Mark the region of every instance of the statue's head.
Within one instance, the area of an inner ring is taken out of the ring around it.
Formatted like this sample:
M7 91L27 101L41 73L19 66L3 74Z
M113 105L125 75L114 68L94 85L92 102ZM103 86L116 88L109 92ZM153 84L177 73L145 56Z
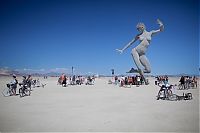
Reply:
M136 27L138 31L143 32L146 28L144 24L145 23L138 23Z

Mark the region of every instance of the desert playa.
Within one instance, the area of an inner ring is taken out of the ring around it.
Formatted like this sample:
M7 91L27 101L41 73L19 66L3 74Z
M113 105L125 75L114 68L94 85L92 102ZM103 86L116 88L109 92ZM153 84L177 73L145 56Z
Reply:
M108 84L108 78L100 78L96 79L95 84L91 85L72 86L64 87L57 85L57 78L51 77L47 79L40 78L41 82L48 84L43 88L39 87L32 90L31 95L21 98L18 96L4 97L1 93L0 98L0 131L3 132L51 132L58 132L62 131L66 132L70 132L74 131L78 132L82 131L87 132L152 132L199 132L199 89L179 90L175 90L176 94L180 95L184 92L191 92L193 96L192 100L171 101L161 100L156 100L156 96L160 88L154 84L155 78L152 77L148 78L150 83L149 85L143 85L139 87L133 86L130 88L119 87L112 84ZM2 92L6 85L6 83L10 81L11 77L0 77L0 91ZM169 83L174 84L178 84L179 78L169 77Z

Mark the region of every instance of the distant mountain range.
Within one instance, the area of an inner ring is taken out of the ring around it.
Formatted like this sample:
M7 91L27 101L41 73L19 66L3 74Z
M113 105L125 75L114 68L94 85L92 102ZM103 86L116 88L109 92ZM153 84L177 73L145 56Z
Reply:
M0 76L8 76L14 74L18 75L21 74L17 71L12 70L8 69L0 68Z
M22 72L15 70L8 69L2 68L0 68L0 76L9 76L13 74L14 74L18 76L27 75L31 74L33 76L58 76L62 74L61 72L53 72L45 73L33 72L35 73L31 72Z
M0 76L9 76L14 74L18 76L29 75L29 74L33 76L49 76L56 77L62 75L64 73L69 76L72 76L72 74L61 71L51 72L52 71L48 72L46 72L40 71L42 72L36 71L28 71L18 70L20 71L16 70L12 70L7 68L0 68ZM89 76L87 75L82 75L85 76ZM92 75L91 73L90 75Z
M33 76L59 76L64 72L45 72L47 73L43 72L38 72L22 71L13 70L6 68L0 68L0 76L8 76L14 74L20 76L25 75L29 75L29 74ZM173 74L167 75L166 74L160 75L145 75L149 77L163 76L165 75L169 77L173 77L188 76L198 76L200 75L196 75L181 73L183 74L179 74L171 75ZM100 73L99 77L113 77L110 75L101 75ZM72 76L70 75L72 74L67 73L64 74ZM127 76L122 74L120 75L117 76Z

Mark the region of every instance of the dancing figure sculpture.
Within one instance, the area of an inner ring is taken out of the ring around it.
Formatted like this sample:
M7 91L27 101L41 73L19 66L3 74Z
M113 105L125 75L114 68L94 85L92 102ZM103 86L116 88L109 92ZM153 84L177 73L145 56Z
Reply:
M149 32L147 31L145 26L144 23L138 23L136 27L137 29L140 33L137 35L136 35L134 39L130 42L122 49L115 49L118 51L121 53L122 53L128 48L135 42L138 40L140 41L139 45L132 49L132 53L131 51L132 57L136 65L137 69L131 68L131 70L127 72L130 73L135 73L133 72L139 73L142 77L144 73L150 73L151 71L151 69L150 64L145 54L150 43L151 39L153 35L164 30L164 26L162 22L158 19L157 18L157 22L159 25L159 29L157 30L153 30ZM142 71L142 67L143 65L144 69Z

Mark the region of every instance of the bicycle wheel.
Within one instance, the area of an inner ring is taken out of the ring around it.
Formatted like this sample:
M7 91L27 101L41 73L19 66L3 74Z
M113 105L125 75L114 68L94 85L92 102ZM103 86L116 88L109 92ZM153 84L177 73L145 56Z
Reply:
M21 97L25 96L24 95L22 88L20 88L19 91L20 98Z
M24 93L26 96L30 96L31 92L29 89L25 89L24 92Z
M161 90L158 92L157 99L157 100L161 99L164 100L165 99L164 92L165 91Z
M10 88L5 88L2 92L2 94L6 97L10 96L9 89Z
M180 89L181 91L183 87L180 83L178 86L179 91Z
M168 95L168 100L173 101L177 101L178 100L177 95L173 94L169 96Z

